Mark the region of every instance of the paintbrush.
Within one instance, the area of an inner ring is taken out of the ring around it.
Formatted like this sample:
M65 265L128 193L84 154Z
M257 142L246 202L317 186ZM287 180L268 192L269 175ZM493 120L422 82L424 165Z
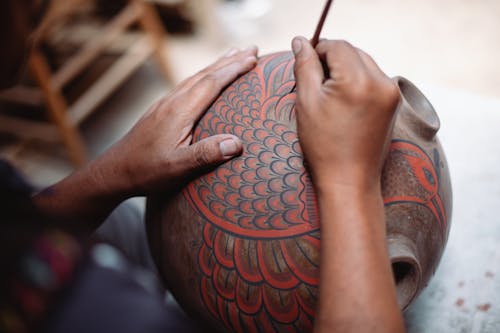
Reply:
M315 33L311 41L310 40L312 47L316 47L319 42L320 36L322 30L333 1L334 0L327 0L321 16L316 28Z
M321 33L322 30L327 17L330 9L333 2L333 0L327 0L321 16L316 28L314 35L310 42L314 49L316 47L319 42ZM290 93L295 92L296 88L296 83L295 83Z

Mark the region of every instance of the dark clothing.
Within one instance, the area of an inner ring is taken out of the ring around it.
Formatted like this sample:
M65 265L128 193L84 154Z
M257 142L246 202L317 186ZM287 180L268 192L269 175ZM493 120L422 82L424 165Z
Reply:
M108 245L98 244L91 250L92 262L85 266L72 287L58 307L55 318L49 321L47 332L53 333L80 332L84 333L93 332L99 333L118 332L122 333L147 332L195 332L195 325L176 306L168 306L155 288L154 277L149 273L131 266L120 253Z
M76 282L66 296L66 298L58 307L57 315L48 324L48 332L59 333L118 332L124 333L141 332L169 332L169 324L167 320L165 305L158 295L154 296L149 293L130 276L121 272L91 264L86 266L79 276Z
M129 204L121 205L100 228L97 236L118 246L123 246L125 255L112 246L103 243L89 244L80 241L73 235L61 230L38 214L31 202L33 188L7 163L0 161L0 198L2 206L0 213L0 332L32 332L37 331L58 333L69 332L91 332L95 333L126 332L199 332L195 324L174 304L164 302L164 291L160 288L154 273L154 265L149 254L141 214Z
M119 249L134 265L142 267L156 273L156 267L151 256L147 238L145 225L143 220L144 212L136 202L126 201L115 209L101 226L97 229L93 238L99 241L108 243Z

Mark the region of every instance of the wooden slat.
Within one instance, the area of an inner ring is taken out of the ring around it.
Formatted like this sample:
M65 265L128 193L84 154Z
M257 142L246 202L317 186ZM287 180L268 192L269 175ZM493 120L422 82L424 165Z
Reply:
M71 123L75 126L79 124L106 98L134 72L154 51L150 38L145 36L140 39L101 76L99 80L94 83L91 88L74 103L69 110L69 116Z
M59 42L74 45L82 45L94 36L101 33L102 27L97 25L95 26L87 26L83 27L77 26L68 27L65 31L58 31L58 34L55 39ZM125 52L134 42L144 35L144 33L139 31L129 31L127 30L118 36L110 43L107 46L103 51L103 53L118 54Z
M71 19L71 16L77 12L82 12L90 10L93 6L93 1L85 0L51 0L46 14L45 14L43 19L33 33L35 43L41 41L57 27Z
M32 121L21 119L18 117L12 117L5 115L0 114L0 132L9 133L21 138L30 139L36 139L51 142L56 142L60 141L60 138L56 131L54 126L49 124Z
M17 86L10 89L6 90L0 92L0 99L11 102L21 104L32 106L39 106L43 104L43 95L39 89L25 86Z
M64 66L53 75L51 82L52 87L57 90L61 89L66 84L76 76L84 69L104 50L131 24L137 19L140 13L140 8L134 4L130 4L121 11L100 33L89 40L76 55L67 61Z
M49 117L58 130L72 160L75 165L80 166L84 164L86 160L86 150L83 140L78 131L70 122L67 112L68 107L67 103L59 90L52 88L50 84L50 68L43 54L35 47L31 52L29 58L29 67L33 75L44 95L45 100L47 104L47 109Z
M165 51L165 46L167 42L168 35L162 25L159 16L152 5L141 0L132 0L131 4L134 4L141 8L141 14L139 17L139 23L144 31L152 38L154 49L154 54L158 65L167 81L174 82L171 68L170 67L170 62Z
M138 0L130 0L127 5L110 23L90 37L89 41L54 74L51 73L45 58L36 47L32 51L30 57L30 68L43 94L43 101L47 104L49 117L53 125L15 118L0 114L0 131L14 134L22 138L50 141L57 141L59 135L66 147L75 165L81 165L85 159L85 148L77 127L83 120L139 67L151 56L155 55L162 71L166 78L170 78L170 69L164 53L165 40L166 36L156 14L150 4L146 4ZM134 42L127 38L120 42L118 48L127 48L124 54L69 108L66 101L62 95L62 87L80 74L103 51L110 50L125 32L127 28L137 20L147 35ZM50 30L51 26L59 21L64 21L64 17L77 8L76 3L87 4L87 0L55 0L60 2L68 1L68 6L58 12L53 12L53 17L45 21L45 27L37 32L40 37ZM30 93L33 102L37 93L37 103L41 100L38 92L25 90L25 94L15 93L14 97L21 101Z

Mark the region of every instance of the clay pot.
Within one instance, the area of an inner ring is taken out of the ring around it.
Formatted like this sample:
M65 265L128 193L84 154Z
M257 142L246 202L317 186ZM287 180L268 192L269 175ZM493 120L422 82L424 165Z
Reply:
M296 132L294 85L292 53L278 53L260 58L257 68L239 79L225 90L199 122L194 133L194 142L217 133L233 133L244 141L244 154L192 182L175 197L159 196L148 199L147 216L148 234L153 255L166 285L186 311L199 320L220 331L311 331L318 293L320 232L315 193L304 164ZM403 78L396 78L402 94L402 101L399 106L393 139L383 175L383 189L387 226L387 242L397 287L398 299L402 308L406 308L428 282L435 270L446 243L450 225L452 196L448 169L445 157L436 135L440 125L438 116L431 105L413 84Z

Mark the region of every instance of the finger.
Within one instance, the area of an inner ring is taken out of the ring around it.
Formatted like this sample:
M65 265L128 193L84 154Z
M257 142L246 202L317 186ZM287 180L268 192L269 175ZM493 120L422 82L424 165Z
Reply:
M183 103L182 110L189 112L190 117L194 122L200 117L219 95L223 89L241 75L247 72L255 66L257 62L255 55L248 55L245 57L239 56L239 58L224 65L214 70L207 71L201 79L192 86L189 90L185 91L184 96L189 96L189 98L184 98Z
M161 99L148 113L174 110L178 114L183 113L184 117L177 118L187 122L191 126L197 120L198 120L208 107L219 94L224 87L240 75L254 67L257 62L257 56L258 49L254 46L242 51L234 49L229 50L225 55L216 62L180 84L169 94Z
M258 48L256 46L252 46L244 50L240 50L236 48L233 48L228 51L220 58L215 62L179 84L177 90L180 94L190 89L207 75L216 71L233 63L238 62L249 57L257 57L258 52Z
M241 155L243 148L242 142L236 136L228 134L222 134L209 137L184 148L179 149L176 158L175 165L179 166L183 170L179 170L179 175L189 178L197 177L201 173L206 172L223 163L237 156Z
M292 42L292 47L295 57L295 65L294 69L297 88L298 99L303 102L310 98L314 98L314 92L318 90L324 79L324 75L320 59L308 40L303 37L295 37Z
M363 61L361 59L359 54L355 48L348 42L339 40L335 41L321 41L316 48L320 58L325 62L331 79L335 81L341 81L349 79L345 74L349 74L350 77L359 75L365 70Z
M236 49L238 48L233 48L229 50L213 64L207 67L206 70L208 71L212 70L216 70L230 63L235 61L235 59L241 58L245 58L251 56L257 56L258 52L258 47L254 45L242 50Z
M238 48L232 48L230 49L224 54L222 58L227 58L236 54L240 51L239 50Z

